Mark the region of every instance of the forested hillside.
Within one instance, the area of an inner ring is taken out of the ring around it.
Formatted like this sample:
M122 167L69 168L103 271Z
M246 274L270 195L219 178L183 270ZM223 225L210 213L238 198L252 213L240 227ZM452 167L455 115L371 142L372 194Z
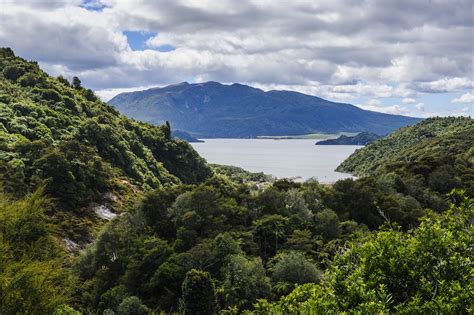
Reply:
M312 180L302 183L247 172L235 167L207 165L186 142L173 139L169 124L158 127L130 120L100 101L75 78L71 84L63 78L52 78L40 70L37 64L15 57L9 48L0 51L0 314L157 314L166 313L201 314L329 313L352 312L368 313L397 312L408 314L441 313L469 314L473 312L472 264L474 232L472 139L468 131L472 120L448 118L439 120L430 139L433 151L422 151L417 140L402 148L406 151L420 151L420 159L382 162L376 171L356 180L346 179L327 186ZM451 133L453 120L459 126Z
M402 128L382 139L370 144L354 153L338 167L338 171L349 172L359 176L370 174L385 166L389 168L398 165L409 165L413 168L425 168L425 173L431 173L437 168L453 168L452 172L456 171L456 165L465 162L472 163L474 154L474 120L469 117L450 117L446 118L430 118L413 126Z
M97 221L92 204L105 204L119 212L130 206L130 198L152 189L171 183L197 183L210 176L211 172L205 162L187 143L171 138L169 125L155 126L134 121L121 115L112 107L98 100L92 91L82 87L79 79L75 78L71 84L62 77L54 78L43 72L35 62L29 62L16 56L9 48L2 48L0 52L0 169L3 190L18 198L35 191L38 187L45 186L45 193L54 199L54 218L63 225L63 231L77 242L88 237L91 221Z

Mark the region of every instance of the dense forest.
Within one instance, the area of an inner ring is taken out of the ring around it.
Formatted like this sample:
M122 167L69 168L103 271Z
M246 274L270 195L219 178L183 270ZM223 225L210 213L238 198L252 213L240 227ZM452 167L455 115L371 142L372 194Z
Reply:
M365 175L373 173L382 168L401 169L400 164L409 165L415 173L425 167L424 173L438 173L440 167L450 167L455 169L445 170L452 174L460 164L472 163L474 136L474 124L471 117L449 117L447 118L429 118L415 125L402 128L384 138L372 143L357 151L339 166L338 170L353 173L357 175ZM463 168L457 174L462 175Z
M387 313L423 314L428 313L465 314L474 313L473 261L474 163L473 119L469 118L433 118L399 131L356 152L341 167L364 176L324 185L312 180L300 183L247 172L235 167L208 165L186 142L172 138L170 124L156 127L129 119L101 101L76 78L70 83L62 77L54 78L41 71L36 63L17 58L10 49L1 49L0 54L0 314L149 314L170 313L193 314L248 314ZM100 216L97 207L114 216Z
M15 57L11 49L0 49L0 168L4 191L15 197L21 197L44 185L46 194L55 200L54 216L67 236L74 241L83 241L95 224L94 205L104 205L117 211L128 209L143 192L169 184L200 182L211 175L211 169L186 142L172 139L169 124L158 127L134 121L121 115L112 107L98 100L92 91L82 87L78 77L70 83L62 77L52 78L38 68L38 64Z

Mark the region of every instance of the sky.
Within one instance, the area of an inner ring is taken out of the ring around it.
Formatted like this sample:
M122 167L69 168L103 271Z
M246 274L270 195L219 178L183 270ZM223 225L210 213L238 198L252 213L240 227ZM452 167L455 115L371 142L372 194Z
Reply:
M328 1L307 0L132 0L0 0L0 46L12 47L16 54L29 60L36 60L50 75L78 76L86 87L92 88L105 102L118 93L184 82L200 82L211 81L246 84L266 90L279 89L298 91L336 101L350 103L369 110L421 117L457 115L474 115L474 3L470 0L335 0Z

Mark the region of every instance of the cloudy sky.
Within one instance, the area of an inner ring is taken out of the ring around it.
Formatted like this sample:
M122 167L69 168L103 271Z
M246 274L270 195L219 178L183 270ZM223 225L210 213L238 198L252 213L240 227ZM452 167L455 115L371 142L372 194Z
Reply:
M11 46L18 56L37 61L52 75L79 76L84 84L106 100L119 92L166 85L184 81L193 82L213 81L248 84L265 90L280 89L295 90L336 101L348 102L370 110L423 117L438 115L474 115L474 8L472 0L333 0L329 1L303 0L167 0L91 0L0 0L0 46Z

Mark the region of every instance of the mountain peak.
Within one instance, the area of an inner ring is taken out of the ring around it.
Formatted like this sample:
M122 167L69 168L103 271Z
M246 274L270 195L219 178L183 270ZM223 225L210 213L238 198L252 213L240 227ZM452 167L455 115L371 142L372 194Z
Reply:
M182 83L144 92L124 93L108 102L127 115L137 119L157 124L169 121L177 128L198 137L211 137L245 138L261 136L292 135L315 133L359 132L368 131L381 135L388 133L400 127L410 125L420 121L420 119L367 111L361 109L353 105L333 102L313 96L291 91L272 91L266 92L250 86L237 83L228 85L213 81L199 83Z

